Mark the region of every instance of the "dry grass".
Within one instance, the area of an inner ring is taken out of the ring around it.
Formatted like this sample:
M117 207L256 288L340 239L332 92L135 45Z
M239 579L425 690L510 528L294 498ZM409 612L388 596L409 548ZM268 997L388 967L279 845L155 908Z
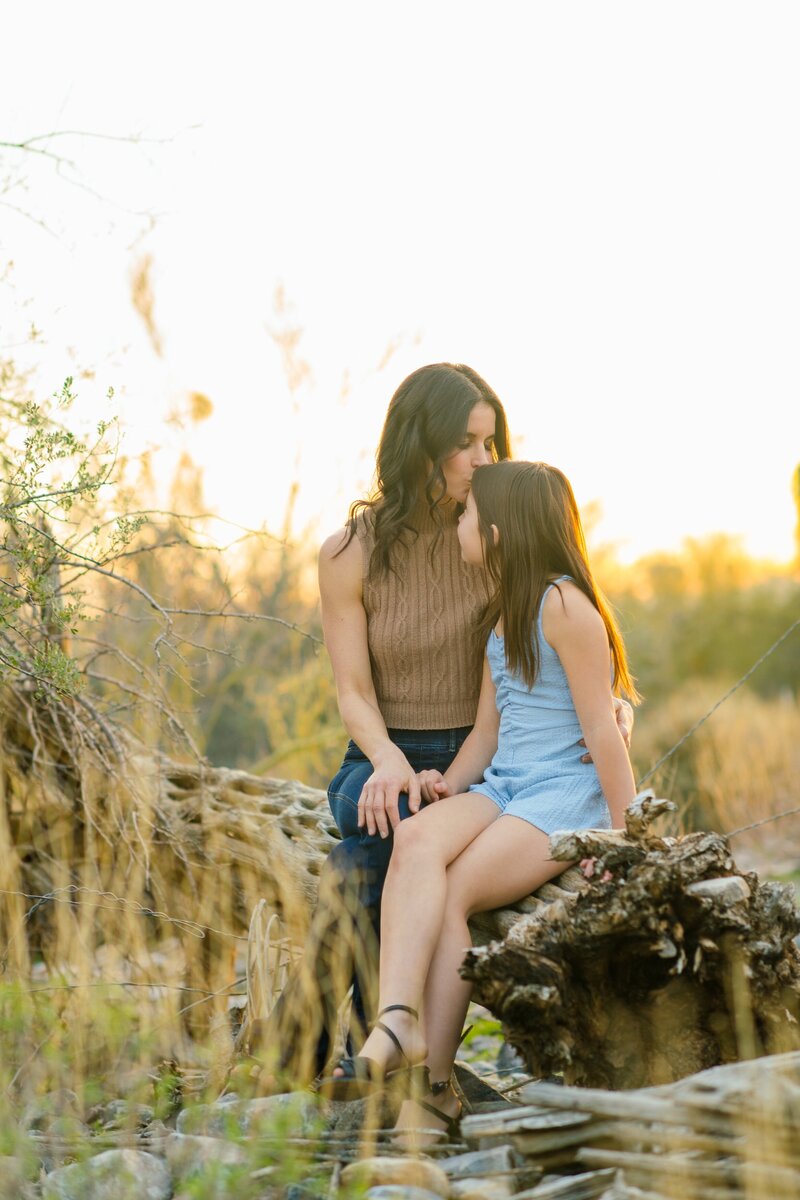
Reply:
M767 700L743 689L732 696L658 771L647 784L678 803L678 812L672 820L672 832L712 829L726 834L800 805L800 705L792 695ZM726 683L692 681L652 712L645 709L637 724L634 739L634 762L641 777L726 691ZM737 836L732 848L741 864L767 874L787 874L800 869L800 813Z
M171 763L120 734L117 746L103 749L89 739L71 741L67 733L79 730L70 707L42 709L29 694L7 689L0 719L4 747L0 763L0 952L5 986L0 1024L4 1082L18 1098L67 1085L73 1090L169 1059L220 1075L231 1055L230 997L242 988L250 913L262 899L281 919L283 930L295 946L303 943L321 864L333 840L318 791L236 772Z

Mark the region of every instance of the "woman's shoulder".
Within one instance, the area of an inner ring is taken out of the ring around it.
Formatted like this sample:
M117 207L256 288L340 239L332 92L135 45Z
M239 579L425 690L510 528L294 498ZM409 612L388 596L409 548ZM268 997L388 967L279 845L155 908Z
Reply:
M321 544L318 561L319 584L323 595L361 594L362 556L360 544L355 536L349 537L349 529L345 527L327 537Z
M354 519L323 540L319 554L320 560L331 560L338 557L348 555L353 558L357 557L358 543L374 533L374 514L372 509L362 509L355 514Z
M353 539L348 543L348 538L349 530L347 526L339 529L324 539L320 546L319 555L320 561L331 561L350 548L353 543Z

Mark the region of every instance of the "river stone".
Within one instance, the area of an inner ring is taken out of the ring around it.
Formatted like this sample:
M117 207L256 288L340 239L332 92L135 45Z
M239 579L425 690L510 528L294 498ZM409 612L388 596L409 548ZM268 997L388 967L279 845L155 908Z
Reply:
M235 1137L263 1130L270 1126L277 1127L283 1136L304 1136L319 1131L321 1123L320 1100L309 1093L286 1093L247 1101L241 1100L219 1102L209 1105L198 1105L182 1109L176 1122L176 1131L183 1135L228 1136Z
M38 1098L27 1105L21 1119L21 1127L26 1130L33 1131L41 1131L47 1127L52 1119L59 1116L81 1116L78 1098L73 1091L66 1089L56 1089Z
M72 1140L90 1136L90 1131L87 1125L75 1116L58 1116L48 1123L46 1130L47 1134L56 1138L63 1138L67 1140Z
M29 1173L20 1159L12 1156L0 1155L0 1197L14 1197L26 1195L26 1177Z
M500 1178L478 1177L452 1180L450 1194L452 1200L507 1200L514 1195L513 1177L505 1176Z
M438 1193L414 1186L398 1185L381 1185L370 1188L365 1194L364 1200L440 1200Z
M112 1129L144 1127L150 1124L154 1119L154 1111L151 1106L130 1101L122 1098L118 1098L110 1101L95 1110L97 1119L101 1122L106 1129Z
M343 1188L352 1187L368 1189L380 1185L404 1185L427 1190L445 1198L449 1195L449 1182L443 1170L432 1162L420 1159L392 1157L387 1156L364 1159L350 1164L341 1173L341 1183Z
M258 1098L245 1103L242 1109L242 1122L245 1133L252 1133L271 1125L278 1127L284 1136L304 1136L319 1131L322 1119L321 1104L319 1098L308 1093L287 1093Z
M128 1149L107 1150L87 1161L59 1168L46 1177L42 1193L44 1200L168 1200L172 1193L171 1177L166 1165L152 1154Z
M182 1109L176 1120L176 1131L181 1134L188 1135L192 1134L210 1136L240 1136L244 1133L243 1102L239 1100L235 1102L194 1105Z
M180 1134L174 1133L167 1140L165 1147L165 1155L176 1182L184 1180L213 1166L242 1167L247 1165L250 1157L245 1148L238 1144L220 1138Z

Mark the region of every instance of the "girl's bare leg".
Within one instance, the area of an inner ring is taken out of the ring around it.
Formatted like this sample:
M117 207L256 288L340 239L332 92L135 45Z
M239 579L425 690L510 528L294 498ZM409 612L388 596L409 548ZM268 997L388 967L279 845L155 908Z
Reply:
M439 939L446 903L448 865L498 817L498 808L488 798L475 792L440 800L398 825L382 900L379 1009L401 1003L419 1012L431 960ZM395 1032L410 1061L424 1061L426 1046L422 1025L406 1012L392 1011L379 1018ZM384 1032L374 1028L359 1052L388 1070L404 1064L394 1045Z
M520 818L511 816L500 818L473 840L452 863L447 872L447 892L438 941L432 953L424 995L425 1037L427 1044L427 1059L432 1081L447 1080L450 1076L471 994L471 984L460 977L459 970L471 941L467 921L475 913L501 907L520 899L563 871L568 864L550 860L548 835ZM410 1101L403 1105L398 1121L398 1129L435 1127L436 1119ZM431 1101L438 1108L452 1116L457 1115L458 1101L449 1090Z

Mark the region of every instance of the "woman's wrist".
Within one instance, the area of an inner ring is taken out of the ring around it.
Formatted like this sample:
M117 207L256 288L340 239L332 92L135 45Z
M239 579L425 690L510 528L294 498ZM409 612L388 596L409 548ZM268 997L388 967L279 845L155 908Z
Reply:
M410 770L410 765L404 753L391 741L384 744L369 757L375 771L383 770L387 768L394 769Z

